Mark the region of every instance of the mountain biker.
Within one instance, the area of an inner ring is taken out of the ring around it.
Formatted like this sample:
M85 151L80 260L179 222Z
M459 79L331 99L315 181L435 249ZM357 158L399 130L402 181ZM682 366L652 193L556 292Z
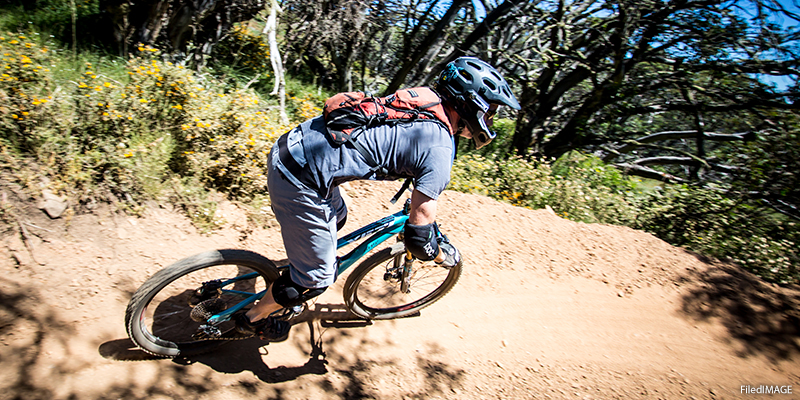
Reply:
M412 193L409 218L404 228L404 242L407 249L417 258L424 261L432 260L444 266L453 266L460 262L460 252L440 235L435 225L438 197L448 184L455 151L454 134L473 139L478 148L490 142L495 136L489 129L499 106L506 105L518 111L520 106L503 77L488 63L473 57L461 57L447 65L432 87L441 99L452 130L448 131L445 125L423 120L397 124L384 124L364 129L357 140L385 169L385 176L373 176L371 167L363 155L351 145L334 146L326 135L326 126L322 116L306 121L284 135L275 143L269 156L268 187L272 207L279 223L290 267L271 287L260 301L251 309L234 317L238 332L245 334L255 334L268 341L281 341L287 337L291 323L270 316L274 311L299 305L323 292L337 277L336 252L337 232L345 223L347 210L337 186L350 180L410 177L415 178L415 188Z

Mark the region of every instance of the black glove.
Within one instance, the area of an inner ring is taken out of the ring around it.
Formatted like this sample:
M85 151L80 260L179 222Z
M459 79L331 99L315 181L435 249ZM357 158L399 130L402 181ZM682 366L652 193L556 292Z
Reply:
M439 246L440 251L445 255L445 259L436 263L446 267L451 267L455 266L461 262L461 257L460 253L457 248L450 243L448 239L444 235L437 238Z

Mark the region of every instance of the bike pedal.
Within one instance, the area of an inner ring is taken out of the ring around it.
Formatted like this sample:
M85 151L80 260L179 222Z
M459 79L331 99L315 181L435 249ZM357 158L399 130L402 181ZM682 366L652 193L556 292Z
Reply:
M190 311L190 318L196 322L205 322L214 315L226 309L225 302L219 298L212 298L199 303Z

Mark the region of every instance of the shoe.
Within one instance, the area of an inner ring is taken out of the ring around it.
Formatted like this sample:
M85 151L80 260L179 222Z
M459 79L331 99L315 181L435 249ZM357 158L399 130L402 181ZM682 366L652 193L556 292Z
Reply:
M236 325L236 329L240 334L258 336L260 339L271 342L281 342L287 339L291 325L288 321L278 320L271 316L255 322L251 322L244 312L234 316L234 320Z

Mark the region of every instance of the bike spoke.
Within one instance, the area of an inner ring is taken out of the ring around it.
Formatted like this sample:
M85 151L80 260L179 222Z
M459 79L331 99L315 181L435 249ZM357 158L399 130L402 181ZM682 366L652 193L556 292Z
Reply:
M146 329L154 336L167 341L178 343L184 343L196 340L198 329L202 324L192 320L190 316L193 307L190 303L197 304L195 293L206 283L216 280L221 281L228 281L224 277L241 275L253 271L248 268L232 265L220 265L207 268L188 274L177 279L161 290L146 307L143 323ZM230 293L214 294L223 302L220 312L235 305L244 299L241 293L253 293L266 289L266 284L261 276L255 275L253 279L233 281L223 289L234 291ZM224 331L233 326L233 321L226 321L219 324L218 328Z
M396 308L405 309L421 301L433 291L443 284L449 273L448 269L429 262L425 263L418 261L414 261L411 278L409 280L410 293L402 293L399 279L393 278L388 281L384 280L384 274L395 275L392 271L396 271L397 259L403 255L399 255L385 263L383 268L375 268L361 280L357 293L359 302L369 309L383 310Z

